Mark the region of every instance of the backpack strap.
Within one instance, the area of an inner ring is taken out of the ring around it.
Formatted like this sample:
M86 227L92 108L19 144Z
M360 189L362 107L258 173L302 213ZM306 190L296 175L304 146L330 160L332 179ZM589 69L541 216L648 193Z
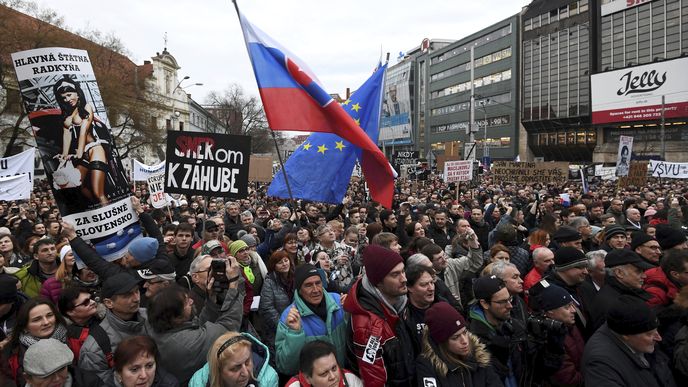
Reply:
M93 337L96 342L103 352L104 354L109 368L114 368L114 362L111 344L110 340L106 332L100 325L96 324L97 325L92 326L88 334Z

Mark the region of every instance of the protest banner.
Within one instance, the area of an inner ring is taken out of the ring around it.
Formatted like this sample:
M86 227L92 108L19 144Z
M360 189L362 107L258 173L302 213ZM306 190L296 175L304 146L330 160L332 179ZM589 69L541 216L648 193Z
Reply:
M165 192L185 194L234 198L245 198L248 194L248 186L251 145L251 137L247 136L207 133L167 131L167 150L165 176Z
M23 174L0 177L0 200L8 201L13 200L26 200L30 199L32 187L32 183L29 174Z
M420 155L420 151L395 151L392 156L391 164L393 165L394 169L398 171L401 169L401 165L410 165L408 164L417 165Z
M473 164L472 160L460 160L458 161L446 161L444 164L444 181L448 183L455 182L469 181L472 179L473 171Z
M594 175L600 177L602 181L603 180L614 180L617 178L615 174L616 170L616 167L605 167L601 165L595 165L595 168Z
M630 163L628 175L619 177L619 187L624 188L631 186L640 187L646 185L648 180L648 165L647 161L634 161Z
M272 166L273 164L272 157L268 156L258 156L250 155L249 180L259 182L271 182L273 177Z
M155 208L162 208L170 204L167 199L167 196L164 191L164 183L165 177L163 171L157 173L150 176L147 180L148 188L150 196L151 205Z
M0 158L0 178L8 177L17 175L26 174L28 175L29 183L33 185L35 158L35 148L31 148L16 155L4 158Z
M91 242L102 257L108 260L120 259L127 250L128 243L141 234L137 215L131 205L129 183L113 140L106 112L87 51L68 48L51 47L18 52L11 55L17 77L19 88L33 131L50 186L63 219L76 225L77 235Z
M538 183L545 184L563 184L567 182L568 176L569 163L565 162L523 162L501 161L495 161L491 169L493 180L497 183L528 184L534 184Z
M633 137L629 136L620 136L619 143L617 158L616 169L616 176L628 176L629 172L629 163L631 158L633 142Z
M653 177L660 177L678 179L688 179L688 163L667 162L663 161L655 160L650 160L650 170Z
M133 160L132 175L132 181L147 181L150 177L159 173L164 173L165 165L165 160L159 163L151 166L144 164L135 159Z

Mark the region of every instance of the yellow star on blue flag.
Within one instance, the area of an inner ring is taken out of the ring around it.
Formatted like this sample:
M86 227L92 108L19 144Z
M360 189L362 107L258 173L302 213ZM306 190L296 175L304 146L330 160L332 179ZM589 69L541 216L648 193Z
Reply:
M294 198L333 203L340 203L346 192L356 160L361 158L361 149L340 137L330 133L321 133L317 132L310 135L303 145L297 148L287 161L284 166ZM379 67L369 79L348 99L341 104L345 110L362 128L375 144L378 139L382 97L382 86L387 65ZM275 175L268 191L269 196L284 198L290 198L285 182L283 172L279 171ZM317 152L310 151L311 147L317 147Z

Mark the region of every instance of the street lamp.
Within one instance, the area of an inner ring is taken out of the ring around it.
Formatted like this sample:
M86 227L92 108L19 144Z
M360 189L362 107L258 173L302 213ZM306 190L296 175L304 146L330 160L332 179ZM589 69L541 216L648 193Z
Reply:
M172 103L171 111L172 109L172 114L170 118L170 124L171 128L169 129L174 129L174 122L180 118L181 112L175 110L175 103L174 94L177 89L185 90L186 88L194 86L203 86L203 83L196 83L185 86L181 86L184 81L190 79L190 76L186 75L180 80L172 91L171 96L172 94L172 98L171 105Z

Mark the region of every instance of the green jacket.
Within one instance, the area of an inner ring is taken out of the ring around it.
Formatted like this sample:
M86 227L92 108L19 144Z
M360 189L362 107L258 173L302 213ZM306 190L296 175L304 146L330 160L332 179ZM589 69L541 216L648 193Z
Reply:
M24 266L15 273L14 272L14 276L17 277L22 284L22 291L30 298L36 297L39 295L42 283L38 274L39 268L37 259L32 261L32 262Z
M345 318L339 293L322 292L325 298L327 313L327 321L324 321L311 310L301 298L297 290L295 291L294 302L283 311L277 329L275 344L277 369L282 373L288 375L296 375L299 371L298 362L302 347L308 342L316 340L321 340L329 342L336 348L336 356L341 368L346 367L346 345L348 322ZM301 316L301 328L298 332L288 327L286 323L287 316L292 306L296 307Z

